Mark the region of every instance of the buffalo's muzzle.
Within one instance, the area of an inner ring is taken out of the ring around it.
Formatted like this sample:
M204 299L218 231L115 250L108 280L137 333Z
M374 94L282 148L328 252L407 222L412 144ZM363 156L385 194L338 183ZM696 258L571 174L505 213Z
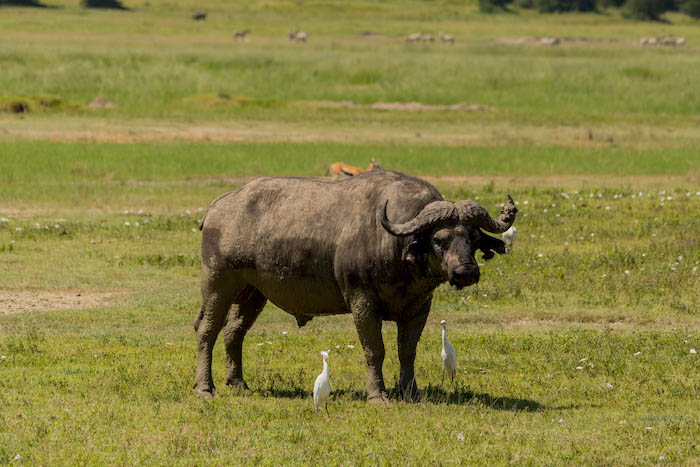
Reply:
M478 283L480 275L479 269L477 265L461 265L454 269L454 270L450 276L449 283L459 289Z

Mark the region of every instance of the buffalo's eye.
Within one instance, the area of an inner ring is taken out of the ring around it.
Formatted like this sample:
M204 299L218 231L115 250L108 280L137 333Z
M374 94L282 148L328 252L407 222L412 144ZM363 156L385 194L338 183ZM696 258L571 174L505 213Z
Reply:
M435 237L434 239L433 237L433 242L436 247L441 248L443 247L444 241L443 239L439 237Z

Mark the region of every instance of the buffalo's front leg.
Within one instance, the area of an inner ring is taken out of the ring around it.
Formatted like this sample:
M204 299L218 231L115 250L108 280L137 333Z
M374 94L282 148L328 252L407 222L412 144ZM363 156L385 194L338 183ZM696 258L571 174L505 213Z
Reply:
M376 312L374 307L363 297L358 297L351 306L354 322L362 345L364 350L368 369L367 395L368 401L374 403L388 401L388 395L385 388L382 369L385 353L384 345L382 335L382 319Z
M420 397L414 373L414 367L417 345L423 331L430 309L431 299L418 309L416 314L414 314L408 318L397 322L398 334L397 338L398 344L398 353L400 364L400 369L399 390L403 399L409 401L417 401Z

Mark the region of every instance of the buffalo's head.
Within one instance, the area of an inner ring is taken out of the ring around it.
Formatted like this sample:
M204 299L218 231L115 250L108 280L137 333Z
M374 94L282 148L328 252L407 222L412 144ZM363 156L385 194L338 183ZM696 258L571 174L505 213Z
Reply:
M412 237L403 254L404 260L418 270L441 277L457 288L461 288L477 283L479 279L480 271L474 256L477 250L482 250L484 259L491 259L495 252L502 254L506 252L505 244L500 240L482 232L503 233L514 223L517 209L509 194L508 200L502 208L499 218L493 219L484 208L472 200L466 200L455 203L447 201L435 201L428 204L412 219L402 224L395 224L388 220L387 213L388 201L384 203L381 220L382 225L390 234L400 237Z

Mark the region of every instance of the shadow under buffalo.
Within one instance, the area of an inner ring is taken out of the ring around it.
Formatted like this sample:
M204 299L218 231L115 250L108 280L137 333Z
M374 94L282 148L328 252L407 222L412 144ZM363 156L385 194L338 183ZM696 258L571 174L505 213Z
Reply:
M499 410L520 411L525 411L529 412L542 411L546 409L554 409L551 407L547 407L534 400L501 396L495 396L485 393L477 393L468 389L463 386L458 386L449 392L442 387L429 385L422 390L422 402L427 403L447 404L460 405L481 404L487 407Z
M423 389L420 403L435 404L465 405L478 404L498 410L533 412L547 410L561 410L570 409L576 407L548 407L534 400L502 396L495 396L485 393L476 393L463 386L458 386L451 390L446 390L442 387L429 385ZM312 397L312 392L300 387L284 388L269 387L260 389L255 392L264 396L293 399L303 399ZM365 401L367 396L365 390L337 389L331 392L331 399L347 399L357 401ZM390 391L390 400L395 401L400 400L399 391L395 388Z

